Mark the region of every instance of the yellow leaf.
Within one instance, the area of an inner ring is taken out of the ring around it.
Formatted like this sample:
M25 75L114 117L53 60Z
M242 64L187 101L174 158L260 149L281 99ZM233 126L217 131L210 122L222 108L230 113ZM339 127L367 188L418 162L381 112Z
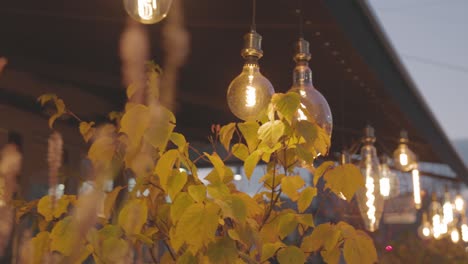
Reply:
M374 244L372 240L364 231L358 230L355 237L351 239L346 239L344 243L344 247L343 249L344 253L344 257L347 263L352 264L372 264L377 262L377 255L376 250Z
M184 254L177 259L177 264L195 264L199 263L197 259L189 251L185 251Z
M247 215L247 207L244 201L244 200L237 196L231 195L230 195L224 199L219 203L223 212L224 219L228 217L233 219L239 222L244 223L246 219Z
M345 222L342 221L337 224L337 227L341 232L344 239L350 239L355 237L357 233L354 227Z
M257 122L253 121L246 121L248 122L240 123L239 122L238 127L242 134L247 144L250 153L251 153L257 148L259 141L257 137L257 133L259 129L259 125Z
M315 158L313 153L308 150L302 145L296 145L296 154L301 160L307 164L312 164Z
M117 186L109 193L107 193L105 198L104 205L104 214L106 219L108 219L110 218L118 195L123 188L122 186Z
M179 150L183 151L187 143L185 138L182 134L173 132L170 137L171 142L175 144L179 149Z
M306 259L304 253L298 248L294 246L289 246L280 250L278 253L278 262L281 264L292 264L305 263Z
M208 246L207 251L207 255L212 263L225 263L227 264L232 263L234 264L238 256L238 252L235 241L230 239L229 237L222 237L213 242Z
M128 136L131 146L134 147L139 146L143 136L145 132L149 125L150 118L149 107L139 104L135 105L126 111L122 118L120 132L124 133Z
M166 152L162 155L157 163L155 170L155 172L159 177L161 186L167 193L167 186L169 179L170 175L171 176L174 165L179 156L179 154L178 150L174 149L173 149Z
M325 130L318 126L318 125L305 120L302 120L297 123L297 131L299 136L303 137L307 144L307 150L315 152L313 156L317 156L319 153L324 156L328 153L328 150L330 146L330 139L328 135Z
M100 137L95 141L94 141L90 148L88 152L88 158L92 161L95 166L104 165L105 167L109 167L111 163L114 156L116 145L115 147L115 142L113 138L111 137Z
M298 214L297 213L296 218L299 224L301 224L307 227L313 227L315 226L312 214Z
M80 122L79 129L80 133L85 141L86 142L87 142L93 137L94 133L94 128L92 127L96 124L93 122L89 122L91 123L85 122Z
M31 255L28 263L37 264L41 264L45 262L44 256L49 252L50 236L49 232L47 232L43 231L43 232L38 233L35 237L31 239L31 248L27 247L25 249L30 251L21 253L25 256L29 256L32 252L32 255Z
M235 123L230 123L227 125L223 126L220 130L219 134L220 138L220 141L223 145L226 150L229 151L232 138L236 128Z
M278 216L278 234L281 239L283 239L290 234L295 230L298 224L297 218L296 218L295 214L290 213L286 213Z
M267 173L259 179L259 183L264 183L267 188L271 190L271 189L275 189L280 183L281 185L281 180L285 177L287 177L283 174L276 174L273 178L273 174L270 172Z
M167 189L169 197L173 200L176 196L182 189L185 185L187 181L188 177L186 172L182 171L183 172L177 171L176 172L173 176L169 178L168 185Z
M41 198L38 203L38 211L45 219L48 222L52 221L54 218L58 218L60 217L67 212L70 201L69 197L66 195L62 196L60 199L55 202L55 205L52 204L52 200L50 196L48 195Z
M246 145L245 145L241 143L233 145L232 150L233 155L239 159L243 161L249 156L249 151Z
M118 223L126 233L126 234L130 235L137 234L141 233L142 227L146 222L148 215L148 208L146 203L144 200L136 199L132 199L127 202L120 212L118 218Z
M203 185L192 185L188 187L188 192L189 194L195 202L200 203L202 203L206 198L206 187Z
M108 114L108 117L111 122L112 121L120 122L121 118L122 118L123 114L122 112L113 111Z
M301 213L305 211L310 205L313 199L317 194L317 188L313 187L306 187L301 193L299 198L297 202L298 207L298 211Z
M71 216L69 216L55 224L54 228L52 230L50 235L51 243L51 251L57 251L61 253L66 256L70 256L75 249L79 242L76 241L78 237L77 229L73 225L72 221L73 221Z
M161 106L157 106L150 109L150 122L146 131L144 138L155 148L161 151L165 150L175 127L176 120L174 114L166 108Z
M213 153L213 155L207 154L209 153L204 152L204 154L210 161L213 165L217 172L219 176L221 181L223 181L225 172L225 167L224 163L217 153Z
M258 138L267 145L272 148L273 147L278 143L279 139L284 135L285 127L284 123L282 121L278 120L273 120L275 121L270 121L264 124L259 128L258 133Z
M333 227L330 223L326 223L318 226L314 229L311 235L305 237L302 242L301 249L305 252L315 252L322 248L329 234L334 231L334 225Z
M273 95L272 100L273 104L274 104L277 111L290 123L292 122L292 121L295 116L300 104L300 96L298 93L294 92L289 92L285 94L277 94Z
M338 264L340 259L341 253L341 251L339 247L336 247L330 250L323 250L321 251L321 255L324 260L327 264Z
M101 250L99 254L104 263L129 263L124 260L128 257L129 251L129 246L128 242L120 238L115 237L111 237L103 240Z
M300 198L298 190L304 186L305 184L304 180L299 176L288 176L281 179L281 186L282 192L288 196L292 201L296 201Z
M207 188L208 193L212 198L217 199L224 199L230 195L230 191L226 184L220 183L216 183L218 184L210 184Z
M53 126L53 125L57 119L62 115L60 114L56 113L54 114L50 117L48 122L49 126L49 128L51 128L52 130Z
M319 180L325 173L327 171L332 168L335 164L333 161L328 161L324 162L315 170L313 178L313 183L316 187Z
M359 169L355 165L351 164L345 164L336 167L325 174L324 179L326 183L325 187L329 189L337 195L340 196L341 194L345 197L348 202L350 202L354 195L356 191L364 186L364 178Z
M251 177L255 168L260 160L262 153L259 151L257 150L252 153L249 156L245 161L244 164L244 169L246 177L250 180Z
M242 193L241 192L233 194L233 196L236 196L243 200L247 210L247 217L252 218L253 218L263 213L263 209L259 204L258 202L257 202L248 195L246 193Z
M52 101L53 101L57 100L57 96L54 94L44 94L38 97L38 101L40 102L41 106L44 106L47 102Z
M262 263L273 257L278 251L280 249L286 246L281 242L276 242L274 243L265 243L262 247L261 261Z
M177 224L175 236L181 238L189 245L189 249L192 253L196 253L199 249L208 244L215 239L215 235L218 225L218 215L219 207L212 203L209 203L205 205L200 203L196 203L187 208Z
M185 210L193 204L194 204L194 201L187 192L182 192L177 195L170 209L170 215L173 223L176 223L180 218L183 214Z

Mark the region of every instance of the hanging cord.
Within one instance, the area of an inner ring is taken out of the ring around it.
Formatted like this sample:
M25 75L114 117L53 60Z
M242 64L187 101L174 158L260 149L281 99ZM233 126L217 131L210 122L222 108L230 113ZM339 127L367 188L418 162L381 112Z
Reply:
M252 31L256 31L256 0L252 0L252 16L251 29Z
M302 4L302 0L298 0L298 9L297 7L296 12L298 16L299 22L298 20L299 30L299 38L303 38L304 36L304 26L303 17Z

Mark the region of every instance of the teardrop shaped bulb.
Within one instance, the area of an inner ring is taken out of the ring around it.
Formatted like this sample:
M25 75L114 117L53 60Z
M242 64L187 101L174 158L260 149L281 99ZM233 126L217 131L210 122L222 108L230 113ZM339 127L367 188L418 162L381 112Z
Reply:
M129 15L131 17L137 21L144 24L154 24L164 19L169 11L173 0L124 0L124 7L126 11Z

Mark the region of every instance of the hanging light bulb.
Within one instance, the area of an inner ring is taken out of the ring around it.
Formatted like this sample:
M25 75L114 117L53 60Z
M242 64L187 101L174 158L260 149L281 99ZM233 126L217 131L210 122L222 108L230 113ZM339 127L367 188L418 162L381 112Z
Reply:
M427 213L423 213L422 217L422 221L420 226L418 229L418 235L419 235L421 239L429 239L431 235L432 231L431 230L431 225L428 219Z
M448 225L452 223L454 221L454 217L453 206L450 198L450 194L448 190L448 188L446 185L445 190L444 196L443 213L443 220L444 224Z
M416 163L415 164L416 159L416 155L409 149L408 145L407 145L409 141L407 131L403 130L400 135L400 143L396 150L394 151L394 155L395 165L397 168L403 171L410 171Z
M255 120L262 111L266 109L274 93L274 89L270 81L261 74L258 60L263 56L263 52L261 46L262 37L255 31L255 0L253 0L253 14L251 31L244 36L244 49L240 52L245 61L241 74L234 79L230 84L228 89L227 96L228 105L232 113L239 118L243 120Z
M381 158L382 163L380 165L380 171L381 175L380 184L380 192L382 196L386 199L397 196L399 193L399 181L397 175L393 173L388 164L390 160L388 156L384 154Z
M416 209L420 209L421 207L421 199L420 180L420 175L419 170L417 165L413 165L414 169L412 171L413 189L413 194L415 207Z
M459 194L458 194L455 199L454 203L455 207L455 210L460 213L462 213L464 209L465 204L464 201L463 197Z
M455 227L457 226L453 226L453 228L451 230L450 234L452 242L456 244L457 243L459 242L460 238L460 234L457 228Z
M368 231L375 232L378 228L383 211L384 199L380 192L380 177L379 162L375 148L373 144L375 142L374 129L368 125L365 130L365 136L363 140L363 146L361 150L361 160L360 164L361 172L365 179L365 186L357 191L356 196L361 215L364 221L365 227Z
M315 88L312 82L312 72L308 64L311 58L311 55L309 49L309 42L300 37L296 44L296 53L293 60L297 63L293 73L293 84L289 92L297 92L301 97L301 103L297 113L297 120L307 120L315 122L323 129L331 139L333 123L332 114L327 101L321 93L317 90Z
M141 23L146 24L153 24L158 22L164 19L167 15L172 4L172 0L124 0L124 7L126 11L129 15L131 17L135 20Z
M432 234L435 239L439 239L444 233L444 228L442 225L442 207L438 201L437 202L437 197L436 193L432 193L432 201L429 207L429 213L430 219L432 223Z
M467 217L463 215L462 218L461 231L462 239L464 242L468 242L468 223L466 218Z

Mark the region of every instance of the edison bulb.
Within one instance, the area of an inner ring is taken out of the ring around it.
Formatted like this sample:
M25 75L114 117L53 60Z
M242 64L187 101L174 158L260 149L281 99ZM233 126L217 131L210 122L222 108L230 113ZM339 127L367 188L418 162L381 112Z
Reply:
M164 19L167 15L172 4L172 0L124 0L124 7L126 11L129 15L131 17L137 21L144 24L154 24Z
M463 217L463 219L461 227L461 231L462 239L464 242L468 242L468 224L466 220L466 217Z
M407 144L409 142L407 133L406 131L402 131L401 133L400 142L399 146L397 148L394 152L394 154L395 166L399 169L403 171L409 171L414 168L416 160L416 156L410 149Z
M375 232L378 228L383 211L384 199L380 191L380 180L381 178L379 166L379 162L374 144L375 140L373 128L367 126L366 131L366 135L364 139L364 145L361 150L361 160L360 164L361 172L364 178L365 186L361 188L356 192L356 196L361 215L363 219L365 227L368 231Z
M455 208L458 212L462 212L464 209L464 200L463 198L459 193L456 197L454 202Z
M380 171L381 175L380 184L380 191L382 196L386 199L397 196L399 193L399 181L397 176L390 168L388 164L389 160L388 156L384 155L381 160L382 162L380 165Z
M420 209L421 207L421 197L420 180L420 176L418 168L416 166L416 168L412 170L413 189L413 194L414 202L416 209Z
M296 66L293 73L293 84L289 91L292 92L296 92L300 95L301 99L300 107L296 115L298 120L308 120L316 123L320 127L325 130L329 137L331 137L333 125L333 120L331 111L328 103L324 96L315 88L312 82L312 71L308 64L311 56L309 52L309 42L301 38L296 45L296 53L294 59L296 62Z
M445 200L443 206L443 220L444 224L448 225L454 221L454 214L453 209L454 209L450 199L450 194L447 190L445 193Z
M257 63L246 63L241 74L234 79L229 86L227 96L228 105L232 113L239 118L246 121L251 120L255 120L261 112L267 108L272 96L274 93L274 89L270 81L261 74Z
M429 239L431 235L432 231L431 230L431 225L429 221L428 220L427 213L423 213L422 220L420 227L418 229L418 235L419 235L421 239Z
M450 233L451 239L453 243L458 243L460 239L460 234L457 228L455 227L453 227Z

